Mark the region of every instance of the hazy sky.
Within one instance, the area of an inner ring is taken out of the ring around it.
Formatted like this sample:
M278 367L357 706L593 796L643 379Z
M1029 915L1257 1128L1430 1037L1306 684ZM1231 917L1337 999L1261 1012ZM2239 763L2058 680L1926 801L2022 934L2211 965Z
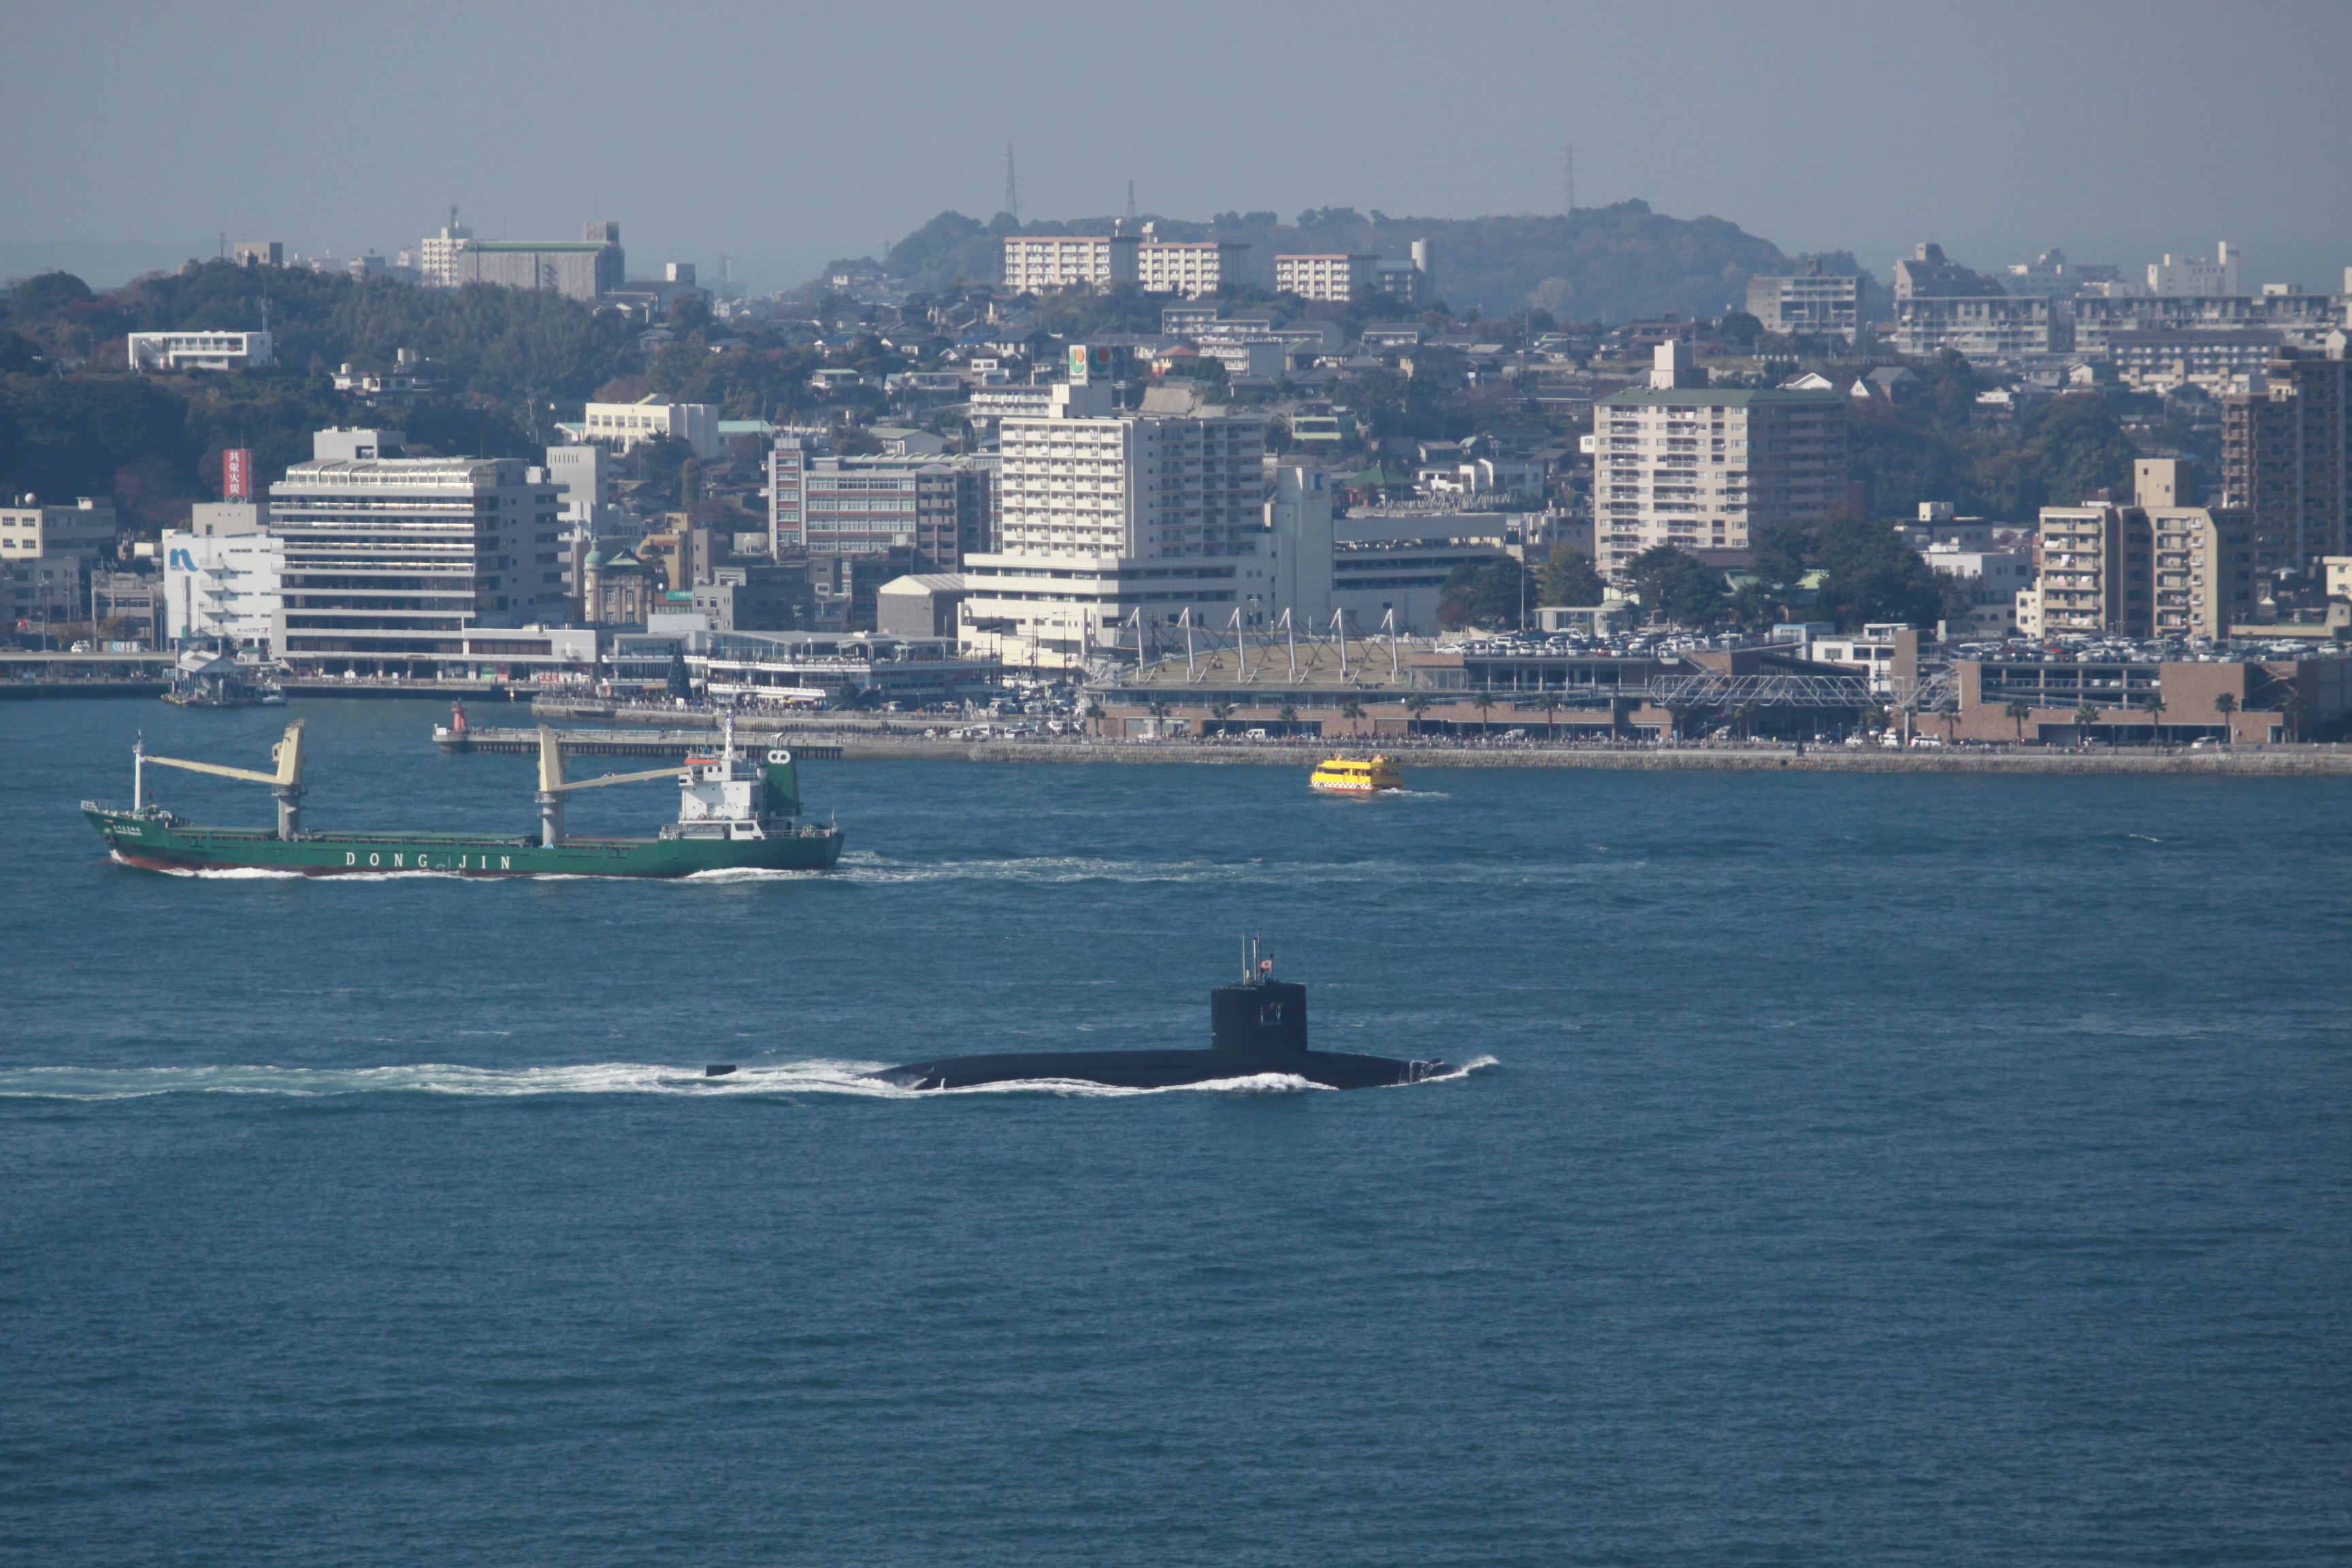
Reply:
M1570 142L1580 205L1641 196L1663 213L1725 217L1791 250L1851 248L1880 275L1918 238L1991 269L2059 244L2075 259L2141 265L2163 251L2208 254L2225 237L2245 247L2250 283L2286 279L2333 291L2352 255L2344 163L2352 144L2352 3L2035 0L1611 4L1194 4L791 5L241 0L236 6L92 0L13 11L0 73L0 273L68 260L105 282L172 256L214 253L220 233L345 256L411 247L456 205L483 237L575 237L583 219L618 219L635 273L677 258L768 287L803 282L828 257L869 253L949 206L984 219L1003 204L1005 143L1015 143L1025 216L1120 212L1131 177L1143 210L1181 216L1337 204L1402 216L1559 211Z

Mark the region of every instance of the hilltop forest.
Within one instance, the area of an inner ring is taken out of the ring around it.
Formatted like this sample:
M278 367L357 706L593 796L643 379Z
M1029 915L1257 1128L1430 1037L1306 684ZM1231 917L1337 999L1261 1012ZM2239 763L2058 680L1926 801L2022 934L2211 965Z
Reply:
M1346 207L1309 209L1286 224L1274 212L1223 213L1205 222L1155 217L1159 238L1179 241L1225 240L1251 245L1250 261L1270 280L1271 258L1276 254L1344 252L1404 258L1415 238L1431 241L1437 299L1458 315L1495 318L1538 308L1561 321L1619 322L1672 312L1707 320L1743 307L1750 276L1787 274L1797 261L1775 245L1719 218L1680 219L1654 213L1643 201L1633 200L1565 216L1494 216L1463 219L1396 218ZM1110 216L1018 224L1002 212L986 224L950 210L893 245L877 265L917 289L936 291L957 282L993 282L1001 277L1002 242L1008 235L1102 234L1111 229ZM1827 271L1864 274L1851 254L1821 257Z

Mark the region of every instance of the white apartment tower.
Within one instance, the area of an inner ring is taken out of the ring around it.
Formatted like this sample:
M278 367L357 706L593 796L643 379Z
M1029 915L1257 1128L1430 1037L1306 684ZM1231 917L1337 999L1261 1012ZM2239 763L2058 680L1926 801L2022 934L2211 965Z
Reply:
M1048 416L1005 418L1000 426L1001 547L965 557L964 647L1018 667L1076 668L1131 614L1154 621L1223 626L1246 600L1268 593L1267 564L1259 549L1265 533L1265 420L1254 415L1187 416L1114 413L1108 386L1058 385Z
M1707 389L1687 362L1687 343L1660 344L1649 387L1619 392L1598 405L1593 436L1596 563L1604 573L1620 574L1643 552L1664 543L1689 550L1748 548L1752 530L1774 523L1819 521L1843 499L1848 474L1849 399L1833 391Z

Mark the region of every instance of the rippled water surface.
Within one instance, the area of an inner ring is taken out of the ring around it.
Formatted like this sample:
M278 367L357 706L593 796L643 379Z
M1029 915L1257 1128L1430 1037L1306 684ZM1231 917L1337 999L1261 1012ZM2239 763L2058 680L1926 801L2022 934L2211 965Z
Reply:
M0 1559L42 1564L841 1563L930 1564L2316 1563L2352 1557L2352 784L2336 782L1416 772L1411 799L1323 801L1293 768L812 763L805 795L849 831L844 872L653 884L161 877L105 864L75 801L127 798L131 731L165 753L258 766L279 719L100 702L0 705ZM1310 994L1318 1046L1478 1064L1444 1082L1342 1095L1273 1076L1155 1094L1054 1087L920 1095L858 1081L860 1068L956 1051L1198 1045L1238 931L1262 928ZM317 826L528 829L530 760L435 754L422 703L310 702ZM261 788L159 774L163 799L196 821L266 822ZM660 784L581 796L575 832L648 831L675 801Z

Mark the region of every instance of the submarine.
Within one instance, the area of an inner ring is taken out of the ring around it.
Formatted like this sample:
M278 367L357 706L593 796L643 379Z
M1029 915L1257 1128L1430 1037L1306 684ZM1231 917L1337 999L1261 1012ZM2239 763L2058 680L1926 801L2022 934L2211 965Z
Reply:
M1444 1061L1399 1059L1308 1048L1306 986L1275 978L1273 961L1257 937L1244 940L1242 977L1211 991L1211 1044L1208 1049L1133 1050L989 1054L917 1062L865 1075L912 1089L943 1089L1032 1079L1071 1080L1139 1089L1178 1087L1265 1074L1286 1074L1334 1089L1395 1086L1426 1080L1450 1071Z

